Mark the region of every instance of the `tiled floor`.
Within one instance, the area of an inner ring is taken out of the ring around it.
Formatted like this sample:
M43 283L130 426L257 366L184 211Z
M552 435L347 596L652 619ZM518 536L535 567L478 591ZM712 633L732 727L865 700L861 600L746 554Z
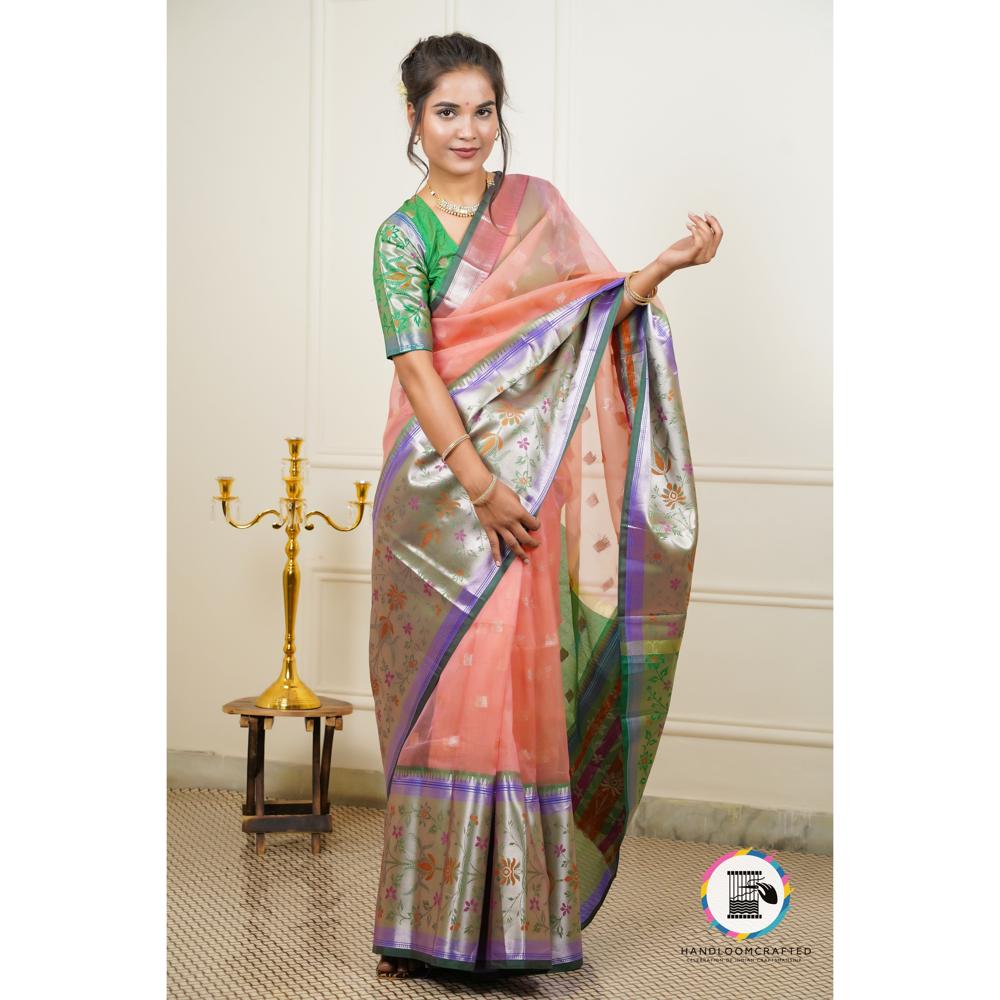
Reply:
M811 949L811 954L780 962L735 956L732 961L694 961L681 954L681 948L725 948L734 944L706 926L699 902L699 878L713 860L733 847L634 837L625 838L618 875L599 913L584 931L584 966L571 972L471 978L461 973L434 970L430 977L397 980L375 978L378 957L370 950L383 814L377 809L333 805L334 832L325 835L321 855L311 855L308 834L270 834L263 860L255 855L251 836L240 832L241 794L229 791L186 789L169 792L168 911L168 996L174 1000L321 1000L361 997L547 997L697 1000L746 1000L777 997L822 1000L832 996L832 859L787 851L776 854L794 889L790 911L775 930L748 944Z

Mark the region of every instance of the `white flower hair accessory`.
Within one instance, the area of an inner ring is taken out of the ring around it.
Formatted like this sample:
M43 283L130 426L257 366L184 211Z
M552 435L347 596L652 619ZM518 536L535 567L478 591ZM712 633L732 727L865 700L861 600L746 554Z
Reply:
M404 83L401 80L398 85L398 93L400 94L402 103L405 105L407 102L407 91Z

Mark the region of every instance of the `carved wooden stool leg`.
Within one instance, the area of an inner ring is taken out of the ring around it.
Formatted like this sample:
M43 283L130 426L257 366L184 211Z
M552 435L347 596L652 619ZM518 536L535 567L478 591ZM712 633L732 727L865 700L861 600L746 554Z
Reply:
M244 715L241 719L241 725L246 727L248 731L247 778L246 800L244 807L244 815L250 815L255 813L255 781L257 753L255 719Z
M260 717L254 719L256 734L256 746L254 780L254 793L255 815L262 818L265 812L264 805L265 798L264 787L265 722L265 718ZM258 832L255 836L255 845L258 856L263 857L266 850L265 834Z
M320 778L321 798L321 813L327 813L330 807L329 796L329 786L332 745L335 727L335 718L326 718Z
M312 814L319 817L321 811L321 793L320 736L321 720L317 718L306 719L308 728L312 733ZM313 832L311 836L311 850L314 855L320 854L322 844L321 833Z

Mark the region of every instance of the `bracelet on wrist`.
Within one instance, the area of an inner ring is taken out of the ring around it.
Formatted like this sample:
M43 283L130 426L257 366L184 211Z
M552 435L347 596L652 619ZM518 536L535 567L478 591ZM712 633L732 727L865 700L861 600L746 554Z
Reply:
M442 461L446 460L451 451L459 444L463 441L471 438L470 433L465 433L456 439L441 453L440 457Z
M647 296L641 296L632 289L630 279L640 271L634 270L626 275L624 282L625 293L632 302L637 305L642 305L647 304L656 296L658 285L654 286Z
M494 473L491 478L490 484L486 488L479 496L473 499L470 495L471 502L473 506L478 506L484 504L497 485L498 480L498 476Z

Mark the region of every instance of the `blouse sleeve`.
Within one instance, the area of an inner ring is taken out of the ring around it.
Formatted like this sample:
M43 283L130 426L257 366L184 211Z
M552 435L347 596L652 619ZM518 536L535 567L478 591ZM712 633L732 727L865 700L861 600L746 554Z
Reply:
M380 226L375 237L373 268L373 281L387 358L413 350L433 350L433 342L429 298L430 283L421 253L397 225L387 221Z

